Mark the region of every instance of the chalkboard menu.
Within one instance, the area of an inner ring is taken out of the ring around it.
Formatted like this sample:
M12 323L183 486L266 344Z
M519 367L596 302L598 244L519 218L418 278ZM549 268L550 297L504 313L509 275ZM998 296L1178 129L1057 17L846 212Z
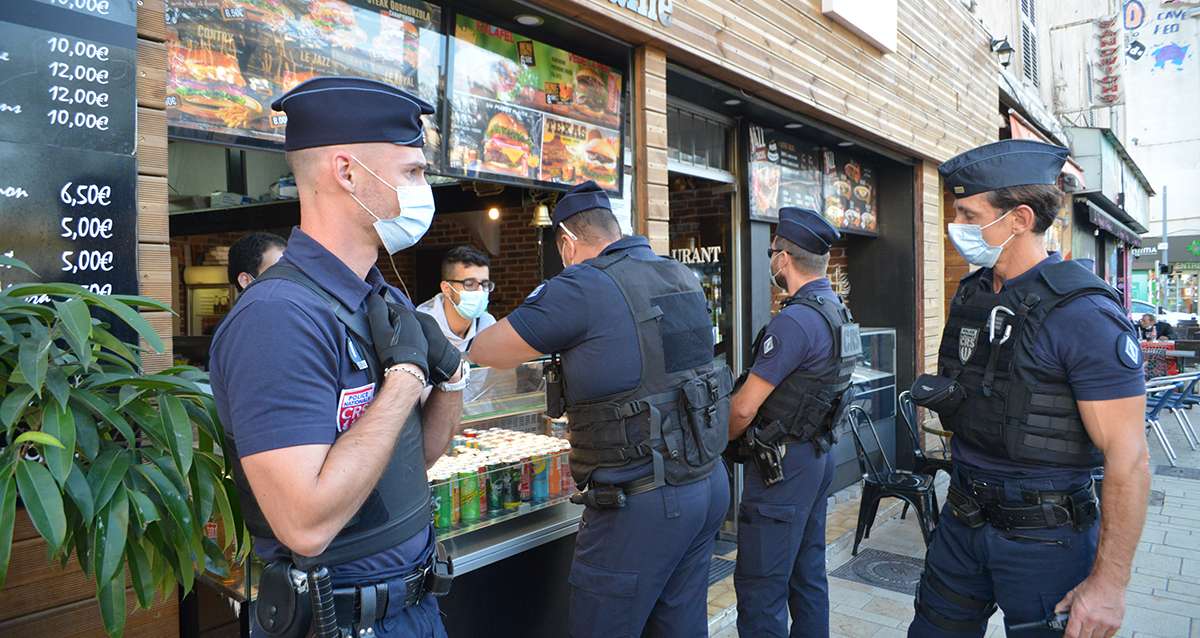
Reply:
M136 267L136 201L135 120L136 0L6 0L0 8L0 229L0 253L21 259L38 272L36 278L15 270L0 270L0 288L20 281L63 281L81 284L101 294L134 294L138 291Z

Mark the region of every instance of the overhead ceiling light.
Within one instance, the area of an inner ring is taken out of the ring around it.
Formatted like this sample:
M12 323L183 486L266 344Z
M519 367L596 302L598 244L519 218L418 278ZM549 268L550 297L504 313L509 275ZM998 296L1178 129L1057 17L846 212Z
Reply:
M498 220L500 216L500 210L495 207L491 207L487 212L489 219L494 220Z
M544 19L539 16L527 14L520 14L515 16L515 21L522 25L533 27L540 26L544 23Z
M724 104L728 106L736 106L742 103L740 99L731 98L724 101Z
M785 125L785 129L798 129L803 128L803 124L795 122L792 122Z
M842 147L847 147L854 146L854 142L848 141L842 141L837 144L837 146Z

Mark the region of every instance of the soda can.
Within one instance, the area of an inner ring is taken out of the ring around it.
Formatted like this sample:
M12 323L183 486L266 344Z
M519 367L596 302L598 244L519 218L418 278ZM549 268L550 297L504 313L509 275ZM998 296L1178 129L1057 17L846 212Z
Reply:
M508 480L507 471L499 460L492 459L486 467L487 485L487 511L490 516L496 516L503 512L505 505L505 498L507 491Z
M531 500L538 503L545 502L549 497L549 475L548 462L549 458L546 454L536 453L531 458L532 475L531 486Z
M488 479L487 470L485 462L482 459L478 461L477 473L478 477L479 501L479 509L481 517L486 515L488 508Z
M458 526L461 521L461 510L460 501L461 483L457 471L449 470L447 479L451 486L451 526Z
M562 492L562 481L560 473L560 464L559 460L561 452L554 448L547 454L549 493L549 497L559 497Z
M523 502L530 502L532 498L532 456L528 451L521 452L521 475L519 487L520 499Z
M479 496L478 473L475 469L469 468L459 471L458 476L460 487L460 499L461 522L465 525L477 522L480 516L479 505Z
M434 511L434 521L436 529L449 529L454 524L453 507L454 492L451 481L447 474L438 474L434 483L432 496Z
M560 468L560 476L562 481L561 488L564 495L573 493L576 490L573 477L571 473L569 457L570 457L569 446L565 446L561 448L557 458Z
M504 472L507 476L507 481L505 481L504 500L504 509L507 511L514 511L519 509L521 503L520 490L520 486L522 475L521 463L519 457L509 456L504 459L505 468Z

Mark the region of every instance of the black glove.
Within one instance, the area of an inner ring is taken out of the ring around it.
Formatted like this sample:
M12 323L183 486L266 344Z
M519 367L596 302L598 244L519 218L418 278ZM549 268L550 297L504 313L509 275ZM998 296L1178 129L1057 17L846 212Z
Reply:
M433 384L437 384L447 381L457 373L462 357L461 352L448 341L434 317L419 311L416 315L428 345L428 369L430 373L429 381Z
M388 303L380 295L370 294L367 301L369 327L377 356L384 370L401 363L416 365L428 379L428 345L415 312L397 304Z

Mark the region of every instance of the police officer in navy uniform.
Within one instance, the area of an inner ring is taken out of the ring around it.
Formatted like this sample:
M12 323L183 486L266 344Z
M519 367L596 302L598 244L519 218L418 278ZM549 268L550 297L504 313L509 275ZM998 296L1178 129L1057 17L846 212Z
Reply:
M835 469L829 452L834 424L844 411L853 370L861 349L857 328L826 276L831 246L841 235L813 209L780 208L776 235L769 250L771 286L789 293L781 311L761 330L754 343L751 368L733 396L728 438L744 451L745 481L739 517L738 550L734 581L738 605L738 631L741 636L772 637L829 636L829 606L825 562L826 495ZM789 610L792 623L788 631Z
M429 317L416 314L408 297L386 283L375 265L381 245L390 255L416 243L428 228L435 208L426 178L420 115L432 113L432 106L391 85L365 79L332 77L312 79L295 87L272 105L288 115L285 148L300 193L301 223L293 231L282 259L249 286L213 340L210 377L241 494L241 508L254 539L256 552L267 564L253 618L252 636L303 636L309 622L307 597L292 582L308 571L330 574L338 626L356 636L446 636L433 594L445 592L445 573L436 559L426 469L444 451L460 418L465 370L460 356ZM428 384L436 386L423 407L417 401Z
M565 406L555 406L554 393L549 393L552 413L563 407L568 416L572 474L584 493L578 500L587 505L576 540L575 556L570 574L570 635L574 637L657 636L706 636L707 577L716 533L728 508L728 483L719 455L725 447L732 376L727 367L714 365L712 331L704 292L693 272L673 260L655 255L643 236L622 237L606 194L591 180L563 195L552 215L565 270L536 288L510 316L478 334L467 355L478 364L510 368L544 353L560 354Z
M1126 315L1118 294L1083 266L1046 251L1043 235L1061 208L1064 195L1055 185L1069 149L1028 140L1005 140L968 151L941 165L940 174L956 198L949 239L968 262L981 267L964 278L955 293L939 352L938 375L920 375L912 389L914 401L935 411L952 437L953 472L947 502L929 547L909 636L983 636L989 616L999 607L1008 626L1039 622L1068 611L1067 637L1111 637L1123 621L1125 589L1145 516L1149 483L1147 448L1143 428L1145 400L1141 353L1135 328ZM1091 484L1091 468L1104 466L1103 500L1098 509ZM1021 636L1060 635L1044 623Z

